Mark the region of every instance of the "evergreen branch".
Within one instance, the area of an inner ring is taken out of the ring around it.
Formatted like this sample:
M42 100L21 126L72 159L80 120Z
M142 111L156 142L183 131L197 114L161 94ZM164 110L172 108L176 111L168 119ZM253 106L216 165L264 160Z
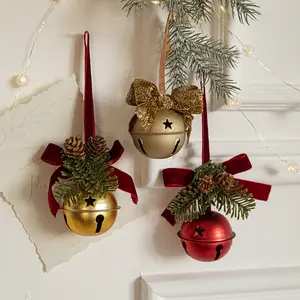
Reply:
M179 86L186 85L188 82L187 70L195 71L200 78L203 72L210 84L210 89L217 98L229 98L234 97L239 90L234 81L224 72L224 68L236 68L239 53L235 47L228 46L201 33L196 33L194 28L191 23L201 24L201 22L211 22L214 9L214 4L213 0L161 0L161 7L175 14L176 18L172 23L170 29L170 45L168 58L166 66L167 70L167 82L168 88L175 88ZM248 0L225 0L225 9L231 9L233 17L236 13L240 22L249 24L250 20L255 20L260 14L258 10L259 6L253 2ZM138 12L148 6L149 0L120 0L124 4L123 8L129 15L133 9Z
M65 178L59 178L59 182L56 183L53 188L54 195L56 199L65 203L79 203L89 196L96 198L101 198L108 192L115 191L118 186L118 181L116 176L112 176L110 175L113 169L107 162L109 158L109 153L106 153L101 156L87 156L83 159L64 157L64 166L65 170L61 173Z
M235 68L237 65L237 60L239 56L239 52L234 46L230 47L231 46L226 45L220 41L212 39L207 36L200 33L195 33L194 29L191 25L187 24L175 24L173 25L178 27L179 34L181 41L185 42L187 57L190 52L195 53L205 59L210 60L216 61L221 67L226 67Z
M210 89L213 95L215 95L218 99L222 98L226 99L234 97L239 90L239 88L235 86L235 82L229 78L229 77L217 64L210 61L204 59L195 52L189 57L188 67L192 70L197 73L198 77L201 77L202 72L204 74L208 82L210 82Z
M126 11L127 12L127 16L131 14L131 13L133 9L135 13L139 13L143 8L147 7L147 0L121 0L121 3L125 3L122 9Z
M170 39L168 56L166 65L167 73L167 90L171 87L177 87L181 86L186 85L187 81L188 81L186 61L185 57L184 52L183 44L180 42L181 38L179 31L177 26L174 26L175 22L170 23Z
M211 206L213 198L203 194L201 195L194 189L192 185L190 185L186 188L181 190L174 200L173 199L167 208L175 217L176 221L181 222L191 221L195 219L199 218L200 215L204 215L207 209Z
M223 191L218 191L218 197L215 199L214 204L218 210L224 210L225 214L229 214L239 220L240 218L245 219L249 217L249 212L255 208L256 204L254 199L252 195L248 193L247 189L242 186L237 185L235 188L228 193L224 193Z
M201 21L207 22L211 22L213 14L214 7L213 0L192 0L188 2L193 8L193 14L190 15L190 18L197 23L198 23Z
M199 33L194 33L192 25L184 24L173 21L170 26L170 55L167 62L168 76L167 84L173 88L187 84L187 77L186 70L189 69L197 73L200 76L203 72L211 84L211 90L218 98L222 97L226 99L234 96L239 89L236 87L234 81L230 80L227 74L225 74L222 67L235 67L237 63L236 61L239 54L235 47L230 47Z
M225 0L225 8L228 9L230 5L231 6L232 14L233 18L235 15L235 10L236 10L239 20L243 25L245 23L249 25L250 20L257 20L258 15L261 15L259 11L258 12L259 7L258 5L251 1L247 0Z
M228 214L237 219L243 219L248 218L250 211L255 208L255 201L252 194L248 193L247 189L240 185L225 171L225 167L210 161L195 169L194 177L191 183L185 188L181 190L168 206L168 210L174 215L176 221L183 221L181 222L191 221L198 218L206 213L207 209L213 205L219 210L224 210L225 214ZM206 190L202 190L203 186L203 181L206 177L210 177L212 180L211 186Z

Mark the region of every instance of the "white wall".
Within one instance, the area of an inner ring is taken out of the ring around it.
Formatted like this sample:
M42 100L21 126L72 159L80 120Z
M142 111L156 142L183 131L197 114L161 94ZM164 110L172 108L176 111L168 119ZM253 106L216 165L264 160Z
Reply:
M284 185L277 184L273 189L269 203L260 203L250 219L244 222L231 221L237 235L230 253L221 261L209 264L196 262L187 257L180 245L176 231L158 215L175 194L176 190L157 189L149 190L139 189L140 201L157 201L157 210L117 232L103 242L92 246L85 252L75 257L68 263L57 267L49 273L43 273L41 264L35 253L34 248L7 203L0 202L1 219L0 274L0 299L23 300L27 292L35 300L68 300L91 299L120 300L140 300L138 279L141 273L180 272L191 272L226 269L262 268L277 266L300 265L298 240L300 223L298 214L300 185L287 185L290 177L285 177ZM92 41L92 57L94 80L94 95L97 102L97 116L102 133L110 141L119 137L127 151L127 158L136 166L135 177L139 178L140 155L134 150L127 132L127 124L134 110L123 102L125 95L133 77L143 77L150 80L156 80L157 53L160 24L155 12L148 14L142 18L126 18L118 0L66 0L51 16L37 45L29 71L31 84L22 91L22 98L34 94L56 81L75 73L81 86L82 55L81 34L86 30L90 30ZM278 0L265 0L261 2L263 16L261 22L248 29L235 24L234 29L243 40L256 46L258 56L286 79L296 84L300 84L298 71L300 43L297 37L299 1L290 0L288 5ZM299 140L299 112L294 108L284 107L286 103L296 103L300 97L288 90L268 73L258 67L253 60L243 59L239 68L234 74L246 91L241 95L243 101L250 103L260 101L268 107L283 106L283 111L246 111L267 140L280 142L284 150L285 140ZM33 35L50 1L46 0L0 0L0 19L0 72L1 108L6 109L13 99L15 91L11 86L11 78L20 71ZM212 140L241 142L258 140L251 128L238 112L219 111L210 114L210 131ZM197 138L200 118L196 118L192 138ZM264 177L266 182L279 175L271 172ZM299 153L298 149L294 149L295 154ZM259 157L261 162L265 154ZM294 177L291 181L297 182Z

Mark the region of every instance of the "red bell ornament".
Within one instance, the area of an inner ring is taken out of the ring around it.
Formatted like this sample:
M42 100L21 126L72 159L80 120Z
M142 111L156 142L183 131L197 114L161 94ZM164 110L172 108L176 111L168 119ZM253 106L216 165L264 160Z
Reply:
M194 170L175 168L167 168L162 171L164 183L165 187L183 187L161 215L173 226L178 222L183 222L181 229L178 233L182 245L188 255L197 261L210 262L216 261L224 257L229 251L232 245L232 241L235 235L227 218L218 212L211 211L211 206L215 206L217 210L222 210L227 214L238 219L242 219L247 218L251 210L255 208L255 199L260 200L267 201L272 186L267 184L240 179L235 177L236 174L250 170L252 166L246 154L240 154L222 163L223 164L213 162L210 158L207 112L207 107L205 91L205 87L203 86L202 144L202 165ZM201 81L205 83L204 76Z
M219 213L215 212L208 212L208 213L195 220L188 222L184 222L181 227L181 229L178 233L183 247L189 256L199 261L210 262L218 260L225 256L229 251L231 247L233 238L235 237L235 233L233 232L230 224L226 217Z

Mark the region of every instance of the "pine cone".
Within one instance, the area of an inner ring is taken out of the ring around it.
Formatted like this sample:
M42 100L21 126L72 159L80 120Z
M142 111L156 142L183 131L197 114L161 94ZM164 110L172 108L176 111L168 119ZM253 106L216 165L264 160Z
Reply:
M200 181L199 185L198 186L199 190L204 193L207 193L213 190L215 186L215 183L212 176L209 175L205 175Z
M225 190L225 191L229 191L235 184L235 180L232 174L226 173L228 172L224 172L217 175L215 181L216 179L216 184L221 188Z
M81 139L82 138L73 137L69 137L65 142L64 146L65 148L64 153L69 157L77 158L82 157L85 155L84 143L83 142Z
M90 137L87 141L85 146L86 148L86 152L91 156L100 156L107 152L109 150L107 146L106 142L104 138L99 136L95 136L97 137Z

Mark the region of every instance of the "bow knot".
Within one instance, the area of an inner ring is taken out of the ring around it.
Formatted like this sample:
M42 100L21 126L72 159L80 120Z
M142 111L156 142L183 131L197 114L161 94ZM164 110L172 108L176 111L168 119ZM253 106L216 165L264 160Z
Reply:
M133 106L136 106L136 116L139 121L146 132L150 130L154 122L155 117L158 111L163 110L168 110L172 109L177 112L181 116L189 134L191 130L191 125L193 118L192 114L198 114L202 113L202 101L203 95L201 90L197 86L189 85L177 88L169 95L161 94L153 83L142 79L136 79L132 84L126 98L126 103ZM135 122L131 122L129 130L132 131Z

